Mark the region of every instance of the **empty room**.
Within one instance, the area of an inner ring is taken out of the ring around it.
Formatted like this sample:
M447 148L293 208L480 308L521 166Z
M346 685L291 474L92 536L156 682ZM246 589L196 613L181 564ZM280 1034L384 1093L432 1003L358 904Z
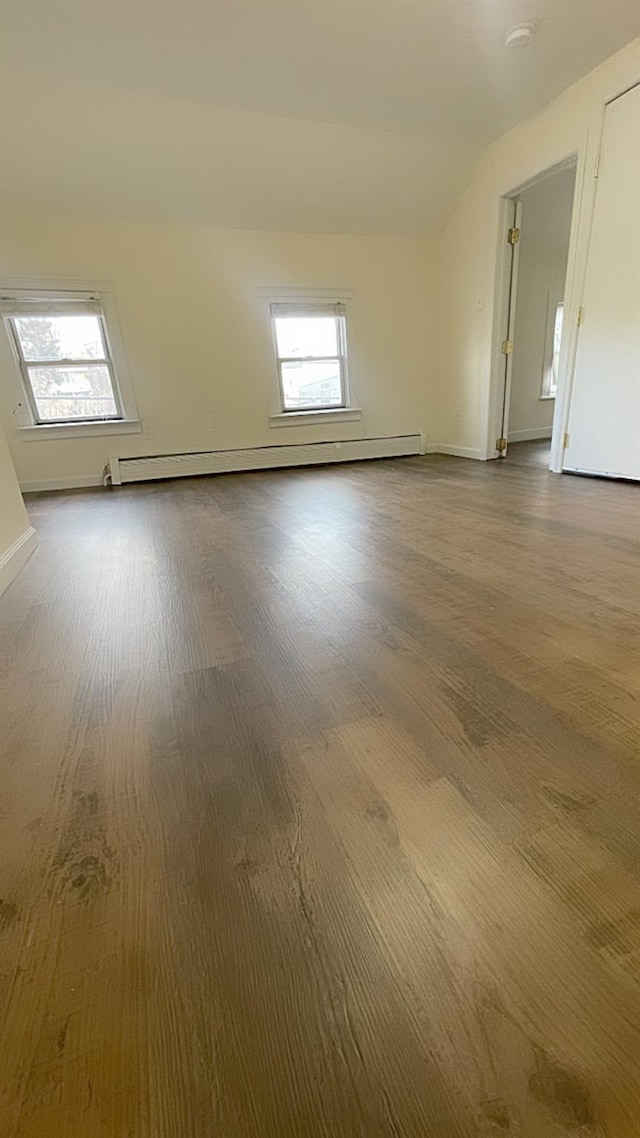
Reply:
M640 6L633 0L6 0L0 8L0 1138L639 1138L640 1103Z

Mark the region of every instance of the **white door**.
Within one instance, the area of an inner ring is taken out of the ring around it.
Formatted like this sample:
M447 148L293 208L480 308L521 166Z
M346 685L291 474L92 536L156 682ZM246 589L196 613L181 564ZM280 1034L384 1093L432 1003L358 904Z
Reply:
M580 331L569 417L569 444L564 457L564 469L640 480L640 85L610 103L606 109L598 182L583 301L584 317Z

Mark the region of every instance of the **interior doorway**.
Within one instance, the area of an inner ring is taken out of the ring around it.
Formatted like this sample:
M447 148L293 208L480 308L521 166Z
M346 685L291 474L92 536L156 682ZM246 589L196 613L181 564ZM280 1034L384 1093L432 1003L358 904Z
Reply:
M504 314L497 451L501 458L524 459L537 465L549 465L561 347L565 331L564 306L576 176L576 162L572 161L549 172L507 199L508 231L506 236L508 251L506 300Z

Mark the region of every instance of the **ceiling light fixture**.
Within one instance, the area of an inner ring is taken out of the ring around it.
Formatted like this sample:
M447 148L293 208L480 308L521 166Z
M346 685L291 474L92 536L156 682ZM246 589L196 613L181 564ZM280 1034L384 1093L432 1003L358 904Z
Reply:
M528 46L533 40L535 33L535 25L532 23L522 23L511 28L506 32L504 41L505 47L510 49L524 47Z

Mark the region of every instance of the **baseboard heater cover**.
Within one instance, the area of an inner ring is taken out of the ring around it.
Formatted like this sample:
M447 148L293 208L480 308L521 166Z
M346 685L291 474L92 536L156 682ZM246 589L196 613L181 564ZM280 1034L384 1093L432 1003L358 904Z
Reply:
M191 476L353 461L377 458L417 455L425 452L424 435L414 434L388 437L329 442L262 447L231 450L133 457L110 457L107 473L112 485L141 481Z

